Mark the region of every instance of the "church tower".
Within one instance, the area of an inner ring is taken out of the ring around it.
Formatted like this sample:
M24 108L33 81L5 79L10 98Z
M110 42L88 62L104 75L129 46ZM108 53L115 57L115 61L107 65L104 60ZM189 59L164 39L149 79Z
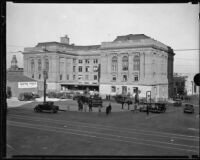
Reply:
M11 62L11 70L18 70L17 61L16 55L13 55Z

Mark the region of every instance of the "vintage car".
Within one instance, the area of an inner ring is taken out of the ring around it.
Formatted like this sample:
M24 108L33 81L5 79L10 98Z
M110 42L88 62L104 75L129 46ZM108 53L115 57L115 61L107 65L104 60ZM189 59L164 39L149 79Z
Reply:
M47 102L42 103L44 104L39 104L36 106L35 106L34 110L35 112L50 111L52 113L57 113L59 109L59 107L55 105L54 106L54 102L49 101Z
M173 105L176 106L182 106L182 100L180 99L175 99Z
M93 96L95 97L90 97L88 102L90 106L91 105L93 107L102 107L103 102L101 97L95 96L97 97Z
M185 104L185 106L183 110L184 113L194 113L194 106L191 104Z
M164 103L143 103L142 107L140 108L140 112L147 112L147 106L149 110L149 112L156 113L164 113L166 110L166 104Z
M133 104L133 103L132 99L128 96L124 95L117 95L114 97L116 102L121 104L122 103L127 103L129 105Z

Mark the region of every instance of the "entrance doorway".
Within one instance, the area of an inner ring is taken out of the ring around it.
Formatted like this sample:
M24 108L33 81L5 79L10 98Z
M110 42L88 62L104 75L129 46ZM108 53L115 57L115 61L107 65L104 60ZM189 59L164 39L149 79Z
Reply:
M122 86L122 94L127 94L127 86Z

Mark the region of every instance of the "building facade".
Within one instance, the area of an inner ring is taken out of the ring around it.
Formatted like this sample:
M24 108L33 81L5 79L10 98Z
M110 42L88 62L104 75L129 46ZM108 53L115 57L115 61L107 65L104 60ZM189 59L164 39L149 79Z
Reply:
M20 93L28 92L37 93L38 91L37 81L31 78L24 76L23 72L23 68L19 68L17 64L17 60L15 55L14 55L11 61L11 67L7 70L6 79L7 79L6 86L10 88L11 89L12 97L18 97Z
M174 53L171 48L145 35L141 34L134 35L130 34L131 35L119 36L112 42L102 42L101 45L83 46L79 46L69 43L69 38L66 36L61 38L61 42L51 42L39 43L34 47L25 48L23 53L24 57L24 73L25 75L38 81L39 88L43 89L43 72L44 68L48 72L47 87L48 91L52 90L56 91L76 89L82 90L88 88L91 90L97 90L102 95L129 94L134 95L137 88L140 92L140 97L146 97L146 92L151 90L151 97L158 100L159 98L166 99L172 96L173 92L173 65Z

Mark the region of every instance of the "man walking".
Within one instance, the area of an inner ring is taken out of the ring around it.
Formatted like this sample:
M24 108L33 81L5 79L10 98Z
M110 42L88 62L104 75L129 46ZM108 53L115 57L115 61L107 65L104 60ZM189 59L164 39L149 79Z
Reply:
M149 105L147 103L147 115L149 115Z
M111 108L112 110L111 104L109 102L109 106L106 107L106 115L110 114L111 112Z

